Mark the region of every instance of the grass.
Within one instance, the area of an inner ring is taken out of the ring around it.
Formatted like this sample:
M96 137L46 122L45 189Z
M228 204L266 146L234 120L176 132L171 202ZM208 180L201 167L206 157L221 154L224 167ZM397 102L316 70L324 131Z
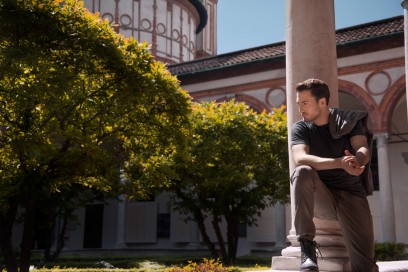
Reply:
M86 258L72 257L62 257L52 262L47 263L41 268L37 267L40 262L40 259L33 256L32 260L33 268L35 267L35 272L47 272L60 270L64 272L148 272L160 272L168 270L173 267L177 267L181 268L189 264L189 262L202 263L204 258L211 259L211 257L195 256L186 256L180 257L174 256L156 257L128 257L124 258L116 257ZM265 258L246 256L237 259L236 265L228 267L228 272L241 272L259 270L270 270L271 258ZM0 272L2 267L0 266Z
M159 272L168 270L172 267L183 267L189 264L189 262L201 263L204 258L211 259L209 256L159 256L144 257L140 256L130 257L120 257L108 256L88 258L76 256L68 256L57 259L56 261L47 263L43 268L34 270L40 272L46 272L60 270L67 272L73 271L78 272L131 272ZM408 256L406 252L406 245L402 243L376 243L375 248L377 262L378 261L408 260ZM228 272L240 272L262 270L268 270L271 266L271 257L265 258L253 256L238 257L235 266L228 267ZM37 266L40 262L41 256L33 254L32 262L33 266ZM5 268L0 254L0 272Z

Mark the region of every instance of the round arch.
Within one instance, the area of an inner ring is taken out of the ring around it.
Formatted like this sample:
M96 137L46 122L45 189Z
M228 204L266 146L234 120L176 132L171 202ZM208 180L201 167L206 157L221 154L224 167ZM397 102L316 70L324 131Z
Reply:
M236 94L232 96L225 96L216 100L218 102L228 101L232 99L235 99L235 101L244 103L256 111L259 112L265 111L269 113L270 112L270 108L265 104L261 101L251 96L243 94Z
M352 82L344 80L338 80L339 91L349 94L359 99L369 114L370 119L373 127L374 132L380 131L381 125L381 117L379 113L378 107L374 99L362 88L356 84Z
M405 75L397 80L389 89L383 98L379 108L379 110L382 116L381 123L382 132L387 132L391 130L391 122L393 113L398 102L405 93L406 91L406 84Z

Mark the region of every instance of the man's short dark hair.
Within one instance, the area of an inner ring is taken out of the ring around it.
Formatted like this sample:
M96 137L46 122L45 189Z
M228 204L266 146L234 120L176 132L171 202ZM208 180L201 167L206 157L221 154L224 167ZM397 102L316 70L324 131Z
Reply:
M313 97L314 96L317 102L319 99L324 98L326 99L326 103L329 104L330 94L330 92L328 86L323 80L311 78L297 84L296 89L297 92L301 92L305 90L310 90Z

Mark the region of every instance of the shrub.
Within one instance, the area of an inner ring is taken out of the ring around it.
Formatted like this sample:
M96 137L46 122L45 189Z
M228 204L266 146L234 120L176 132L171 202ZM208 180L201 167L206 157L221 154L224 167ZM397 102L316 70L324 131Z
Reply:
M405 249L405 244L401 243L382 242L384 243L375 243L375 257L377 261L391 261L402 260L407 258L407 255Z
M196 262L190 261L189 260L189 264L181 268L179 267L174 267L167 270L169 272L228 272L228 268L223 267L221 262L219 260L209 259L204 258L202 263L197 264Z

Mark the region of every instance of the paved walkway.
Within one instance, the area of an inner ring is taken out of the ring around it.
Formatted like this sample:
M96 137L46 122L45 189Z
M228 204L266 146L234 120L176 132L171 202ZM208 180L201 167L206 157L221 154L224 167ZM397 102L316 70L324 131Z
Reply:
M380 270L380 272L384 272L405 271L403 272L408 271L408 261L397 261L393 262L380 262L378 263Z
M408 272L408 260L407 261L403 261L383 262L378 262L379 270L381 272ZM287 271L277 270L257 270L255 271L248 271L251 272L299 272L297 271L291 271L285 270Z

